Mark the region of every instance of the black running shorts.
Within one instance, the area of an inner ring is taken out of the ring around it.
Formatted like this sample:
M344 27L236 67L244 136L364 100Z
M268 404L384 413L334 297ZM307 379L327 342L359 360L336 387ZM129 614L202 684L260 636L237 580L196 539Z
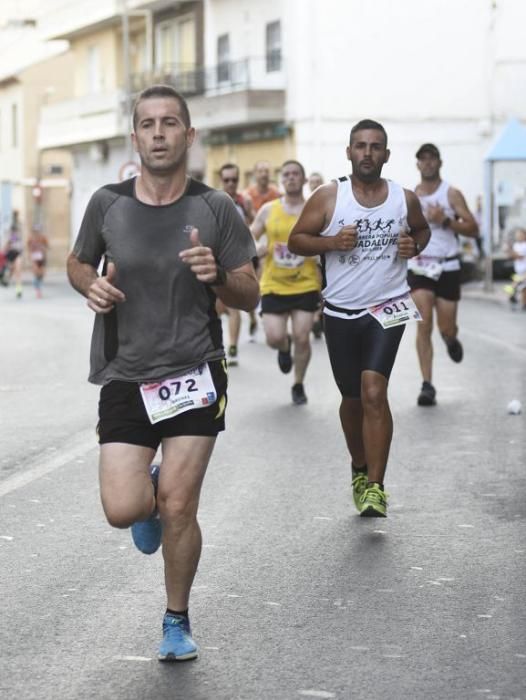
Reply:
M405 324L385 329L368 313L355 319L342 319L324 314L324 330L330 360L334 378L342 396L349 398L360 398L361 392L361 375L364 370L376 371L388 379L392 370L401 338L405 328Z
M461 296L461 270L443 271L437 281L423 275L418 275L409 270L407 280L411 290L426 289L431 291L438 297L451 301L459 301Z
M261 297L261 313L279 314L289 312L295 310L300 310L310 312L314 312L320 307L320 295L318 291L305 292L307 293L286 295L274 294L266 294Z
M208 362L218 399L211 405L197 409L193 409L157 423L151 424L145 409L138 383L119 381L112 381L101 388L99 403L99 419L97 430L100 444L118 442L149 447L156 450L163 438L182 436L215 436L225 429L225 413L227 398L227 375L223 359Z

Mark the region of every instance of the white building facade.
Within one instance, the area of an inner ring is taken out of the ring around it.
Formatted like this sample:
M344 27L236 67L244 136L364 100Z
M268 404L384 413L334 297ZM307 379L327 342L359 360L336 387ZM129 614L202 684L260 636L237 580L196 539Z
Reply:
M526 2L518 0L406 0L401 4L385 0L228 0L202 0L182 2L128 0L130 43L128 66L123 63L122 2L96 0L64 14L62 0L48 0L42 19L48 18L51 38L67 38L78 56L76 91L70 104L57 105L44 114L39 137L39 147L72 147L75 155L72 236L76 233L85 204L93 189L116 178L129 156L126 134L129 128L121 108L132 71L132 93L153 81L165 80L186 92L192 117L201 137L193 157L193 170L202 172L209 184L217 184L217 171L225 160L239 163L246 184L256 159L270 159L276 173L285 158L298 158L309 172L316 169L327 179L349 172L345 152L351 126L366 116L385 124L392 156L383 174L410 188L418 181L414 154L421 143L431 141L439 147L443 157L442 176L463 191L471 207L483 189L483 158L490 144L510 116L526 121L526 45L521 35L526 24ZM98 53L93 50L94 31L104 38Z

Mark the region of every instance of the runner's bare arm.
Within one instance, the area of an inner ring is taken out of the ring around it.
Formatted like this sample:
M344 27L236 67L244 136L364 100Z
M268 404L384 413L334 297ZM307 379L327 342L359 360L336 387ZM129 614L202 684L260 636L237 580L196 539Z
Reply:
M449 188L448 195L448 199L451 207L455 212L456 218L450 220L449 227L456 233L468 237L477 238L479 234L478 224L469 209L462 193L457 189L453 188Z
M114 307L115 303L119 303L125 301L125 294L112 284L115 279L116 273L115 266L111 261L108 265L107 275L99 277L96 269L91 265L87 263L83 263L72 253L68 256L67 263L67 270L68 278L72 286L80 293L88 299L87 303L90 308L97 313L109 313Z
M250 231L257 242L266 231L266 224L268 216L269 210L269 205L272 203L267 203L258 211L253 222L250 227Z
M178 257L188 266L199 281L212 287L217 296L226 306L249 311L255 308L259 300L259 284L257 280L252 262L247 263L237 268L227 271L219 265L211 248L201 244L198 229L194 228L190 235L190 247L180 252Z
M328 184L320 186L309 198L290 234L288 242L288 249L295 254L309 256L318 255L331 250L349 250L355 247L357 240L356 226L344 226L337 235L324 237L320 236L321 231L326 229L332 218L336 200L337 184L332 182Z
M212 284L215 294L227 307L240 309L246 311L251 311L256 308L260 298L259 289L259 285L252 262L250 262L238 268L231 270L225 272L225 283L218 285Z
M401 257L406 258L414 257L424 250L429 241L431 234L427 221L424 215L418 198L413 191L404 190L407 204L407 221L409 229L406 236L401 236L399 240L399 253Z

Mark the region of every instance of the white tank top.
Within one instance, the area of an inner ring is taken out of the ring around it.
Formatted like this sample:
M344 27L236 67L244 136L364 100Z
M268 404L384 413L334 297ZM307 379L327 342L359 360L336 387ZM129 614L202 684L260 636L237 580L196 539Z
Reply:
M325 284L323 298L332 305L345 309L358 309L370 307L406 293L409 288L406 280L407 268L406 261L398 256L397 244L399 233L407 227L407 206L404 189L399 185L387 179L388 195L384 202L373 208L365 208L354 197L350 176L337 179L338 187L334 213L329 226L319 235L326 236L335 236L343 226L355 224L358 229L358 242L356 247L349 251L328 251L322 257ZM324 312L331 316L348 317L325 307Z
M459 254L459 246L458 239L454 231L450 228L443 228L440 224L436 224L428 221L431 232L431 238L423 253L424 257L446 258L453 257ZM448 196L448 192L450 187L447 182L442 181L437 190L433 194L418 197L421 204L424 215L426 217L426 210L429 205L439 205L444 211L444 218L448 217L452 219L455 217L455 213L449 203ZM449 261L457 264L457 270L460 265L458 261ZM450 265L447 269L452 269Z

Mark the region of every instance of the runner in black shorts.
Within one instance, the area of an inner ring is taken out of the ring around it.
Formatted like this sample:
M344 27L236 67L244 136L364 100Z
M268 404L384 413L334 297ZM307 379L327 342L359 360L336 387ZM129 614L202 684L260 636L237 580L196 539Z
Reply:
M432 406L436 404L436 390L432 383L433 347L432 343L433 315L451 359L458 364L463 358L463 347L458 338L457 314L460 297L460 248L458 238L459 234L474 238L478 237L478 226L461 192L440 178L441 161L439 150L434 144L425 143L416 152L417 166L422 179L415 189L431 231L431 238L424 254L409 261L408 282L422 317L417 329L416 348L423 381L416 403L421 406Z
M408 270L408 283L412 291L422 289L431 291L437 297L456 302L460 301L461 295L461 271L460 270L443 271L438 280L431 279L422 275L415 274L412 270Z
M90 200L73 250L68 259L69 282L88 299L88 306L95 312L90 361L90 382L102 385L99 408L100 484L102 504L109 524L121 528L131 526L133 541L140 551L151 555L162 544L167 602L163 623L163 638L157 657L163 661L195 659L198 651L191 634L188 612L190 591L201 553L201 534L197 516L201 488L218 432L223 431L227 388L221 327L215 308L217 297L227 306L250 311L259 303L259 289L252 262L256 252L252 237L229 196L188 177L186 169L187 153L195 137L185 99L170 86L156 85L141 92L134 107L132 140L141 160L141 173L137 178L101 187ZM160 467L152 465L159 444L163 450ZM103 258L105 262L101 276L96 272Z
M181 436L203 436L216 437L218 433L225 429L225 412L227 401L227 371L223 360L216 360L208 363L218 399L204 408L190 410L153 424L149 421L138 383L114 380L102 387L99 402L99 421L97 429L100 444L111 443L123 443L144 446L157 450L163 439Z
M294 160L283 163L281 177L285 195L265 204L258 212L251 229L256 241L265 234L268 242L263 262L261 281L261 311L267 344L278 352L278 366L285 375L294 368L294 383L291 389L292 400L295 405L307 404L304 381L311 354L310 336L316 311L320 304L320 282L315 258L293 255L287 248L289 234L304 205L303 188L305 181L305 171L301 164ZM289 333L289 318L291 329Z
M419 314L410 297L406 277L406 260L425 248L430 234L416 196L395 183L381 178L381 171L389 156L387 137L383 126L371 120L363 120L352 128L347 154L352 163L352 175L319 187L309 199L289 239L289 251L301 255L320 255L322 260L325 335L334 376L341 394L340 419L352 461L353 499L361 516L386 517L387 497L383 484L392 435L393 423L387 397L388 382L405 323Z

